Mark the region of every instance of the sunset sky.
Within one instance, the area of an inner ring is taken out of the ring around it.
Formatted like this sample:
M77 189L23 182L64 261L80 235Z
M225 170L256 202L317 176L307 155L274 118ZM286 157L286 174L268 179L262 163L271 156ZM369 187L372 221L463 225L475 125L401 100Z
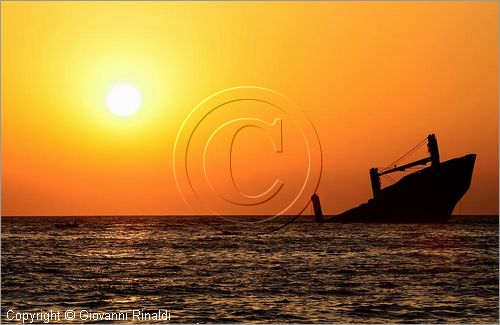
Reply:
M395 160L432 132L437 135L442 161L474 152L478 155L471 188L461 202L462 214L498 214L498 5L497 1L473 2L428 1L398 2L57 2L2 1L1 8L2 215L46 215L189 214L203 212L186 206L175 183L172 158L177 134L184 120L199 103L218 91L237 86L256 86L273 90L287 97L308 116L317 131L323 154L323 171L318 190L326 214L338 213L364 202L372 197L368 171L372 167L383 167ZM298 165L277 161L267 139L249 129L240 140L236 157L239 185L249 193L260 193L273 182L272 172L293 174ZM114 115L105 99L112 87L122 83L135 86L142 100L137 112L128 116ZM292 145L284 134L284 152ZM422 158L427 154L423 149L414 158Z

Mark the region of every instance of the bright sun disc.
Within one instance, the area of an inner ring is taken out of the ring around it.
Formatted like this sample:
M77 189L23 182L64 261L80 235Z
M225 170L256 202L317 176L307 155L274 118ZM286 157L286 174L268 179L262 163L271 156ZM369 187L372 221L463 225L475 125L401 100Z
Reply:
M141 104L141 97L139 92L136 87L129 84L116 84L111 88L107 94L106 99L106 103L111 112L119 116L128 116L133 114L137 112Z

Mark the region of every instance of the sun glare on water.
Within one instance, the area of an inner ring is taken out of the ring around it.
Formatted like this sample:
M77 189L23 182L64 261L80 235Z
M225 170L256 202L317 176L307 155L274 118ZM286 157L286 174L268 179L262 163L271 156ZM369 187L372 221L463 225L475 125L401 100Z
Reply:
M115 115L123 117L132 115L138 111L141 105L141 96L138 90L135 86L128 84L115 84L108 92L106 96L106 103L110 111Z

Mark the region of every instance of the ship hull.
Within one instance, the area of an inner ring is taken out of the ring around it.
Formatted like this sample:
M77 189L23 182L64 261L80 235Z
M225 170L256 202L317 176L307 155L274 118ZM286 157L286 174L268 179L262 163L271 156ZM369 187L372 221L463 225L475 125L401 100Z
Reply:
M443 162L436 166L431 166L406 176L396 183L381 190L379 195L366 203L326 220L326 222L361 223L443 223L448 221L456 205L470 187L476 157L475 153Z

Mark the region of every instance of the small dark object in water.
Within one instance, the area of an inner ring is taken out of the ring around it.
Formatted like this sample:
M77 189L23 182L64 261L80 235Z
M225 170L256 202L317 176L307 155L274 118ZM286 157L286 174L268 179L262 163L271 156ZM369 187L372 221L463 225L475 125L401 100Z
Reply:
M79 227L79 225L75 220L73 223L57 224L55 224L55 228L60 229L75 228Z

